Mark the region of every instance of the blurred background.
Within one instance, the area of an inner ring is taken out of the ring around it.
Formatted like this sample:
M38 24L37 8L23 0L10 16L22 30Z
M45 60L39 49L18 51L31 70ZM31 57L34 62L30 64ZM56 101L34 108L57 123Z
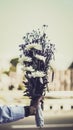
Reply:
M0 104L6 104L10 105L12 104L25 105L29 104L29 100L27 97L23 97L23 92L25 88L22 82L23 81L23 77L24 75L21 69L21 65L18 63L18 59L20 54L19 49L19 44L24 43L23 38L23 37L27 32L31 32L34 29L42 28L43 23L44 24L48 25L46 32L50 41L55 44L56 48L55 55L55 59L51 64L54 70L54 80L48 84L48 90L46 94L44 104L44 108L45 122L47 125L51 123L61 124L73 124L73 0L0 0ZM49 116L45 116L47 111ZM29 124L34 124L30 122L30 117L29 119ZM51 74L52 73L48 73L49 78ZM22 122L20 122L20 124L25 124ZM25 120L24 122L27 124ZM45 105L48 104L47 106Z

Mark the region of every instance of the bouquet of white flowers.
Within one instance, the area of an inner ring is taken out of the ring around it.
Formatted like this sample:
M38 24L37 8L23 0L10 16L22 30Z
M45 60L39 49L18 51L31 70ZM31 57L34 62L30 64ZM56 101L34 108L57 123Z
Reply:
M43 30L41 31L38 29L37 31L33 30L31 33L27 33L23 38L24 39L24 43L20 45L19 44L20 50L21 52L22 50L22 54L20 56L20 61L23 65L23 71L26 73L24 73L27 80L23 82L26 88L26 92L25 90L24 95L28 96L32 99L34 99L38 98L43 95L45 95L45 91L47 86L48 81L49 82L47 77L48 73L48 69L50 68L50 61L53 59L54 55L55 45L50 43L50 39L49 41L48 38L45 32L46 31L44 31L47 26L45 25L43 25Z
M24 90L24 95L29 97L31 100L30 106L31 104L31 106L35 106L36 108L36 112L35 116L36 124L37 126L42 127L44 126L44 120L42 112L43 104L43 96L45 96L46 89L48 85L47 84L49 83L48 74L48 70L50 70L50 62L54 57L54 55L55 45L50 43L50 39L49 41L48 38L45 32L45 28L48 26L44 25L43 26L43 30L41 31L38 29L37 31L33 30L31 33L27 33L23 38L24 39L24 43L20 45L19 45L21 53L22 52L20 56L20 61L23 66L24 75L26 79L25 80L24 82L23 80L24 85L26 88L25 92ZM52 77L53 79L53 76Z

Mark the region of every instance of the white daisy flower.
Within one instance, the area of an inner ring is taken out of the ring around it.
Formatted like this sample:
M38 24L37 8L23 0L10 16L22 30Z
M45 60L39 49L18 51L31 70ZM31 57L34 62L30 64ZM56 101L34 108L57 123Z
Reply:
M35 71L32 66L28 66L30 67L24 67L23 69L24 71L28 71L32 72Z
M19 58L19 62L22 66L23 64L24 66L22 58Z
M36 54L35 57L38 59L43 61L44 63L46 58L46 57Z
M42 71L34 71L36 72L32 72L31 76L32 74L32 77L36 78L34 77L44 77L45 75L46 74Z
M33 48L37 49L38 50L42 50L42 48L41 44L35 43L31 43L33 44L28 44L25 49L28 50L32 49Z
M21 56L23 57L19 58L19 61L22 65L24 61L31 62L32 60L33 59L27 56Z

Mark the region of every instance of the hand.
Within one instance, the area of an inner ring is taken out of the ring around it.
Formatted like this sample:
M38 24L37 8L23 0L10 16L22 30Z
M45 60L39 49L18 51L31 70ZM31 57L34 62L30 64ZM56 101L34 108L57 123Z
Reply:
M32 106L30 106L30 115L35 115L36 113L36 107Z
M31 100L30 105L30 106L34 106L36 109L41 101L41 104L43 104L43 101L44 97L42 96L38 97L37 97Z

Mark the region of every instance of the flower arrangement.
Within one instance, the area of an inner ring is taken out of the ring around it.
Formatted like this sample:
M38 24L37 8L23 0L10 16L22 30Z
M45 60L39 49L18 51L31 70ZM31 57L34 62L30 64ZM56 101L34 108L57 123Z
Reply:
M28 98L34 99L39 97L43 95L45 95L46 87L47 87L47 83L49 82L47 78L48 69L50 69L50 62L54 57L54 55L55 45L50 43L50 39L49 41L48 38L45 32L45 28L48 26L44 25L43 24L43 28L41 32L38 28L37 32L36 30L34 30L30 33L28 33L23 37L24 41L24 43L20 45L19 44L20 50L21 52L22 50L22 54L20 56L20 62L21 62L23 66L23 70L25 75L26 81L23 81L24 84L26 88L26 91L24 91L24 95L30 97Z

